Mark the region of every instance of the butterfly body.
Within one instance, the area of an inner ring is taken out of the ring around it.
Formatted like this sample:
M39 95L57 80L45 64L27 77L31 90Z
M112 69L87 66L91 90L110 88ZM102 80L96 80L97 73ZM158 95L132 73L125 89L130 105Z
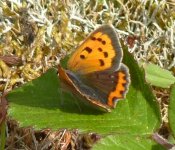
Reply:
M84 102L88 103L96 108L109 112L111 111L111 108L115 108L116 101L125 97L126 92L127 92L130 81L129 73L128 69L125 65L121 63L123 55L119 41L117 36L113 28L108 25L104 25L96 30L90 34L87 38L76 50L72 55L68 61L67 68L69 69L64 69L59 65L58 69L59 77L65 87L74 94L79 95Z

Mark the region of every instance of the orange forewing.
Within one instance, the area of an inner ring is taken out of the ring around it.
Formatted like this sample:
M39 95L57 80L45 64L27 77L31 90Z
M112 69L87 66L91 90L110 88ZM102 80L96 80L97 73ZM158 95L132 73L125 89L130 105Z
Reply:
M106 25L98 29L89 36L76 50L71 57L68 62L68 69L77 73L82 74L86 74L98 71L102 71L108 69L118 68L122 57L122 53L119 42L117 36L113 30L113 28L108 25Z

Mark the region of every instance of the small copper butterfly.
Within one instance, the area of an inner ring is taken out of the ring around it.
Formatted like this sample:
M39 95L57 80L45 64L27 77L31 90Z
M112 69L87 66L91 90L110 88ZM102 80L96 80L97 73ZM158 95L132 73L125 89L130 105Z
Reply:
M116 103L119 99L123 99L127 93L130 82L130 78L129 71L128 67L121 62L123 57L123 52L120 45L118 37L112 26L108 25L103 25L90 34L85 40L75 51L71 56L68 61L67 65L67 69L63 69L59 64L58 69L59 77L61 81L66 88L66 89L79 96L84 102L88 103L96 108L109 112L110 112L112 108L115 108Z

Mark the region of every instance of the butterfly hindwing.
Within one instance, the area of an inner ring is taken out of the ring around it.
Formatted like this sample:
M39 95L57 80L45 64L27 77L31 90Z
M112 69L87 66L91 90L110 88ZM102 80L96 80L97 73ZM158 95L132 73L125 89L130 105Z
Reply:
M120 64L122 57L122 51L116 33L112 27L108 25L104 25L96 30L88 36L86 40L78 47L71 57L68 62L68 69L79 74L86 74L98 71L102 71L108 69L109 71L113 69L114 68L118 68Z
M90 87L94 89L92 90L97 91L94 93L98 93L99 96L96 97L100 97L100 101L105 104L114 109L116 100L123 99L125 96L126 92L127 92L130 81L130 78L129 73L127 67L123 64L121 64L120 68L112 73L108 71L102 71L93 73L86 75L85 74L83 78L84 83L88 85Z

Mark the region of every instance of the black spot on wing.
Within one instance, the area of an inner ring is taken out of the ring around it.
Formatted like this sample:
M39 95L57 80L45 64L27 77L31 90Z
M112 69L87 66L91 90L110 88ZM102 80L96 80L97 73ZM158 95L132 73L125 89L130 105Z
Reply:
M100 52L102 52L102 48L99 47L98 50Z
M100 43L102 40L101 38L97 38L97 39Z
M120 91L120 93L123 97L124 94L124 91L122 91L124 90Z
M94 41L97 40L103 44L104 46L106 43L107 42L101 39L103 38L96 38L92 36L91 39L92 40Z
M89 53L93 52L91 51L93 50L89 47L86 47L83 49Z
M104 41L100 42L104 45L106 44L106 41Z
M99 58L100 66L104 66L105 65L104 60L100 59Z
M109 57L108 56L108 53L107 52L103 52L105 58Z
M126 80L126 76L127 75L123 76L123 79ZM124 71L123 73L125 74Z
M126 83L122 83L122 84L125 88L126 84Z
M80 57L81 59L85 59L85 56L84 55L80 55Z

